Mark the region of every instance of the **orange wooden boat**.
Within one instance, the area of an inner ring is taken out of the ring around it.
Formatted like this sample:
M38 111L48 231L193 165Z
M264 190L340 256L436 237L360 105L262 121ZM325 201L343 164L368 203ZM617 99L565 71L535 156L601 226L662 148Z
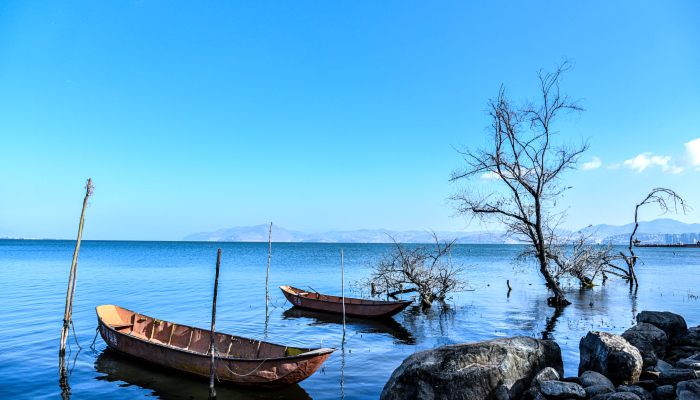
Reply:
M280 288L289 302L293 305L297 307L314 310L342 314L343 310L343 302L341 297L321 294L316 292L311 293L291 286L280 286ZM401 311L410 305L412 301L383 301L353 298L345 297L345 314L349 316L353 316L369 318L380 318L389 317Z
M109 347L119 352L148 362L194 375L208 378L210 374L210 331L156 319L113 305L100 305L96 309L100 334ZM274 388L298 383L313 374L335 349L329 348L304 348L290 347L216 332L215 337L215 361L216 375L220 381L246 386Z

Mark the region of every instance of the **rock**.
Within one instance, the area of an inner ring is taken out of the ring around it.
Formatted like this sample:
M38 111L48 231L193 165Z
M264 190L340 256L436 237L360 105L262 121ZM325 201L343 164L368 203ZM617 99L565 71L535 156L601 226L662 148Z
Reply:
M546 399L542 393L535 387L531 387L523 396L523 400L546 400Z
M580 385L573 383L551 380L540 383L540 392L548 399L584 399L587 397L586 392Z
M519 399L528 388L537 372L549 366L554 368L559 374L563 374L563 366L560 348L555 342L524 337L498 339L475 343L446 346L415 353L407 358L392 374L382 391L380 399L384 400L407 399L492 399L499 384L503 384L509 391L510 398Z
M591 386L605 386L609 387L614 390L615 386L608 378L600 373L593 371L585 371L580 375L581 385L585 388Z
M607 377L616 385L623 384L630 384L636 382L639 378L642 371L643 361L639 350L628 342L621 336L605 332L591 331L579 343L580 356L579 373L588 370L599 372Z
M696 400L700 399L700 379L696 380L693 380L681 382L677 385L676 393L678 400Z
M675 389L673 385L664 385L662 386L657 387L655 392L657 400L671 400L675 399L676 395L675 394Z
M668 336L670 340L677 336L686 333L687 329L687 324L683 317L677 314L665 311L664 312L658 311L642 311L637 315L636 319L638 323L649 323L664 331Z
M557 381L560 379L560 375L554 368L550 367L546 367L534 376L533 384L541 385L544 381L553 381L551 380Z
M655 371L662 372L668 371L674 369L673 365L663 360L657 360L657 363L654 369Z
M664 331L649 323L641 322L625 331L621 336L638 349L642 355L644 367L654 366L659 358L665 356L665 352L669 342L668 336Z
M575 383L581 385L581 381L579 377L565 377L560 379L561 381L566 382Z
M588 397L593 397L597 395L602 394L614 393L615 389L612 387L605 385L592 385L585 388L585 391Z
M700 378L700 372L689 369L672 369L661 373L658 379L658 382L663 385L671 384L673 385L679 382L688 380L692 380Z
M691 328L685 333L678 336L673 339L667 351L667 355L666 359L672 361L676 361L680 359L689 357L698 352L700 352L700 327L694 327L696 328Z
M618 392L611 394L607 395L607 400L644 400L634 393L628 392Z
M641 387L634 385L622 385L617 388L617 392L624 392L633 393L637 395L640 399L645 400L653 400L653 396L647 391Z
M615 385L604 375L598 372L592 371L584 371L579 378L581 381L581 385L585 388L591 386L607 386L615 390Z
M510 400L510 397L508 389L505 385L501 384L496 387L494 394L495 400Z
M700 370L700 353L697 353L692 356L680 360L675 363L676 367L679 368L698 370Z
M658 384L653 380L645 380L641 381L640 379L635 385L640 387L649 392L652 393L655 391L658 386Z
M643 370L640 376L640 380L655 380L659 378L660 372L655 371L651 370Z

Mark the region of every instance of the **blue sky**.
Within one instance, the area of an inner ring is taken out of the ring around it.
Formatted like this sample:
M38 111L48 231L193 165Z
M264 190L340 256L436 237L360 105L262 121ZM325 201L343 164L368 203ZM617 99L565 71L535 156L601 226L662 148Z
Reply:
M559 129L567 140L587 139L591 146L582 161L594 168L569 172L565 182L573 186L561 204L568 209L567 227L575 228L598 223L630 223L634 203L654 186L668 186L683 194L697 211L676 218L690 222L700 221L700 140L700 96L700 4L694 1L484 2L353 1L349 2L179 2L132 1L52 3L50 2L0 2L0 236L71 238L75 235L85 179L91 175L97 187L87 217L85 237L96 239L179 239L192 232L273 221L286 228L308 230L373 228L474 230L481 228L455 216L446 198L456 189L447 179L461 161L453 146L480 146L485 141L486 103L503 83L514 99L526 99L536 94L536 70L551 69L567 57L576 65L564 78L563 88L587 109L579 117L564 120ZM648 209L644 217L656 218L656 210Z

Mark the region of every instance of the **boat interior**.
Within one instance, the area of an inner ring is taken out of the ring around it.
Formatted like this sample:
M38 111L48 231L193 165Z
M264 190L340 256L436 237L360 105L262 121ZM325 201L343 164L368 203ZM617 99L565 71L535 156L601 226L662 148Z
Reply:
M202 329L160 320L113 305L103 305L97 307L97 313L100 320L120 333L132 336L159 345L206 355L209 354L210 338L210 331ZM289 357L299 355L315 349L289 347L252 339L216 332L215 337L215 343L216 355L220 357L251 360Z
M321 294L317 292L310 292L291 286L282 286L279 288L288 293L306 298L329 302L341 303L343 299L342 297L330 295ZM406 301L383 301L364 299L345 297L345 304L374 305L403 303Z

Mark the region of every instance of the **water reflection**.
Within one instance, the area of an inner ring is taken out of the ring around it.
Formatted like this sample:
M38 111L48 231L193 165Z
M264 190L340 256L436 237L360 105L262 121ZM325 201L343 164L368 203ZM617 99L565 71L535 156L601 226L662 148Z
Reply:
M404 311L403 316L403 321L419 340L421 342L429 338L445 338L446 334L455 324L456 309L446 303L442 304L436 304L433 308L426 309L418 305L411 306Z
M171 370L164 369L130 358L121 355L107 347L97 358L95 362L95 370L103 375L98 376L94 379L112 382L124 382L128 385L134 385L152 391L152 395L161 399L186 400L195 399L208 399L208 385L205 379L200 380ZM218 399L277 399L310 400L311 398L307 392L297 384L283 389L272 391L258 391L230 386L218 383L216 387Z
M352 317L348 316L346 319L346 325L350 326L359 333L372 333L387 334L393 337L397 343L413 345L417 341L408 330L398 322L392 318L382 319L371 319ZM301 309L294 307L284 311L282 315L284 319L303 318L312 319L312 325L342 324L342 315Z

